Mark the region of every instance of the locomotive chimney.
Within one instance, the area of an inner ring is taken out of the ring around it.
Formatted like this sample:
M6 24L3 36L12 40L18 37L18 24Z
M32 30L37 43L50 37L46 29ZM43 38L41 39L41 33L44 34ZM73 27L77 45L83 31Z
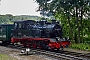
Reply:
M51 20L52 22L52 24L56 24L56 20Z
M41 20L40 23L41 25L45 25L47 21L45 20Z

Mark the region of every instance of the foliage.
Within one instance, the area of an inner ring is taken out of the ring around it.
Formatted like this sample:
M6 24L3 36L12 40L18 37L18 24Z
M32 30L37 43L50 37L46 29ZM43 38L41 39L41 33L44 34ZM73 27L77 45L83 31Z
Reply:
M83 43L79 44L71 44L70 48L82 50L85 50L90 51L90 44L85 44L87 43L81 44Z
M0 24L6 24L13 23L13 21L18 20L38 20L42 17L35 16L23 15L18 16L14 16L10 14L5 14L7 15L0 15Z

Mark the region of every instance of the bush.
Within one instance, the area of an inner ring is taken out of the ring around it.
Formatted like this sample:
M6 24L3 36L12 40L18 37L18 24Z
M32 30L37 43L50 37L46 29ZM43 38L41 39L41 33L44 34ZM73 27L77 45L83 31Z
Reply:
M81 43L79 44L72 44L71 43L70 48L81 50L89 50L90 52L90 44Z

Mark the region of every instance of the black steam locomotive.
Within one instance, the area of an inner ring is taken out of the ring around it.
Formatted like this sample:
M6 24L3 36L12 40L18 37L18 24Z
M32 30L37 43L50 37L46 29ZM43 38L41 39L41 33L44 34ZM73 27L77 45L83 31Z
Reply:
M30 20L23 20L25 21L19 20L19 21L15 21L14 24L14 29L12 30L11 37L11 42L14 43L20 42L20 43L24 45L22 46L28 46L30 49L30 47L44 49L59 49L63 47L68 47L66 46L70 45L70 41L68 40L62 39L62 33L63 35L62 28L59 23L60 22L56 22L56 20L52 20L52 22L48 22L45 20L36 21Z

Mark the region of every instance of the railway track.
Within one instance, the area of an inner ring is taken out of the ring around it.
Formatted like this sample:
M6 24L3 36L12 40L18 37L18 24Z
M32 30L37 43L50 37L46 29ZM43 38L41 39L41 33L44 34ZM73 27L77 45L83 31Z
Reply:
M89 53L87 54L79 53L67 51L62 51L64 52L58 51L59 52L53 51L49 51L37 49L30 49L30 52L32 52L36 54L49 56L50 57L60 60L90 60L90 54ZM7 47L15 49L18 49L19 51L23 49L24 51L25 49L23 46L19 45L7 45Z
M64 51L62 52L58 51L57 53L67 54L68 56L68 54L76 57L82 57L83 59L84 60L90 60L90 53L80 53L76 52Z
M77 57L65 54L59 53L48 51L36 49L34 50L32 50L32 52L36 52L38 54L42 54L43 55L44 54L51 57L55 58L59 60L83 60L83 58L79 57Z

